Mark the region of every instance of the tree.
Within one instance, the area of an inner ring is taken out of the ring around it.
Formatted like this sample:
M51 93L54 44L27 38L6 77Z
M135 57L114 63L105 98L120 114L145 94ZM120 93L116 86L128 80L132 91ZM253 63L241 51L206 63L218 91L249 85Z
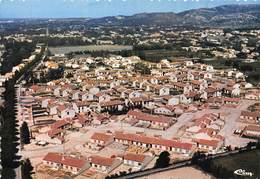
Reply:
M168 166L169 166L170 160L170 155L168 151L165 151L161 152L158 159L157 159L154 167L157 168L164 168Z
M139 62L140 63L137 63L134 65L135 71L142 73L140 74L146 75L151 74L151 72L150 68L143 63Z
M243 64L242 66L241 64L240 70L243 71L249 71L249 72L253 71L253 67L252 66L247 64Z
M246 147L247 147L248 150L252 149L252 147L256 147L257 146L257 142L248 142Z
M30 160L28 159L24 160L21 162L21 167L22 179L32 179L32 178L31 174L32 176L33 166L31 164Z
M9 168L4 168L0 171L1 173L1 178L15 179L16 178L16 174L14 170L15 169Z
M198 151L194 153L192 157L192 160L191 160L193 164L199 164L201 160L204 160L206 156L205 153Z
M232 149L231 145L230 145L226 147L226 151L232 151Z
M17 121L15 115L16 111L15 110L15 105L17 101L15 97L15 86L14 88L15 80L13 79L8 80L10 81L5 82L5 85L6 91L4 92L5 106L0 108L2 116L3 117L1 123L2 121L1 136L1 150L2 148L1 155L1 160L2 168L1 175L2 173L2 178L14 179L15 175L14 168L16 168L20 165L17 161L20 157L16 155L18 151L17 147L18 145L18 141L17 143L18 138L16 137L18 130L17 132L16 123Z
M21 137L21 142L24 144L29 144L30 142L30 134L28 126L26 122L23 122L21 128L20 127Z

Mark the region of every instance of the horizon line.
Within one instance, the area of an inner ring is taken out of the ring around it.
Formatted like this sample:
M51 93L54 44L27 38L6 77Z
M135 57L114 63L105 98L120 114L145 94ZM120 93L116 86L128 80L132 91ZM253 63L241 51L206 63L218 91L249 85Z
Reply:
M96 17L75 17L77 16L73 17L0 17L0 20L7 19L19 20L26 19L50 19L48 20L53 19L97 19L109 17L128 17L140 14L146 14L163 13L172 13L177 14L188 11L203 9L210 9L218 7L229 6L235 5L236 6L242 6L255 5L260 6L260 4L256 3L241 4L237 4L231 3L233 4L226 4L212 7L208 7L192 8L186 10L178 11L180 12L168 11L159 11L149 12L145 11L143 12L135 13L128 15L124 15L120 14L116 15L112 15Z

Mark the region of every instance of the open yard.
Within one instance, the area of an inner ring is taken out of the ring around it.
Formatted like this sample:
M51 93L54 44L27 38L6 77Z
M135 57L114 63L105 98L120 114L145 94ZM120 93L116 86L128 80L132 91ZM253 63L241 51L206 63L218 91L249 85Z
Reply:
M173 170L166 171L143 177L139 178L142 179L156 179L160 178L165 179L186 179L190 178L197 179L209 179L213 178L213 177L193 167L182 167L184 168L180 168Z

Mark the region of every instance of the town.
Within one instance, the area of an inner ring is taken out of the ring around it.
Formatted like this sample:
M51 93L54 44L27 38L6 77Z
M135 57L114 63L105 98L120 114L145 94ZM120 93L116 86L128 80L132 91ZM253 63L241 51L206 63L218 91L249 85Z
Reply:
M260 113L248 111L248 107L255 104L260 99L260 92L252 84L245 82L245 75L239 71L229 70L216 70L212 66L181 59L173 62L164 59L159 63L154 63L143 61L138 56L125 57L113 55L109 58L95 57L81 57L77 59L66 59L53 55L46 58L33 73L34 75L64 66L64 77L60 79L29 85L21 83L17 90L19 123L26 123L30 129L31 143L24 146L21 152L23 156L28 157L37 168L37 175L75 175L90 176L99 175L104 176L115 173L136 171L153 166L160 152L166 150L170 152L172 159L177 161L190 158L195 151L205 151L210 154L214 154L225 151L227 146L236 147L241 147L252 141L251 137L259 137L260 131L259 123ZM25 65L21 64L13 68L13 72L7 73L2 79L6 79ZM142 68L149 68L149 74L145 74ZM31 56L23 61L31 61L35 57ZM102 66L97 66L100 61L104 62ZM89 66L95 66L90 71ZM138 66L144 66L139 70Z
M199 152L212 156L239 149L258 142L260 137L260 81L259 77L260 29L235 30L218 28L184 29L174 27L144 26L136 28L126 26L121 28L102 26L97 26L86 29L76 25L70 29L58 25L48 28L38 27L31 22L31 28L22 26L19 32L12 31L20 22L4 22L0 29L3 33L0 38L1 77L0 75L1 108L5 106L15 111L19 134L19 153L22 159L29 159L33 168L35 178L106 178L126 175L156 167L162 153L167 151L172 164L190 160ZM12 84L15 88L13 101L9 103L8 89ZM12 125L3 123L2 127L7 129ZM12 58L12 53L16 53L17 58ZM0 115L7 115L8 109ZM39 20L45 25L45 20ZM2 141L8 140L5 136ZM13 137L18 135L14 132Z

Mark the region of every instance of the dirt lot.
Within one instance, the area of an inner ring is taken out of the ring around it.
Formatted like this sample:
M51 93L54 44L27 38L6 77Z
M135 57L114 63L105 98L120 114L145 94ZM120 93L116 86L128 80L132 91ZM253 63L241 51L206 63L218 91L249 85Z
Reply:
M197 179L209 179L213 178L213 177L199 170L192 167L184 167L177 169L168 171L157 173L152 175L139 178L140 179L156 179L160 178L165 179L190 179L188 178Z

